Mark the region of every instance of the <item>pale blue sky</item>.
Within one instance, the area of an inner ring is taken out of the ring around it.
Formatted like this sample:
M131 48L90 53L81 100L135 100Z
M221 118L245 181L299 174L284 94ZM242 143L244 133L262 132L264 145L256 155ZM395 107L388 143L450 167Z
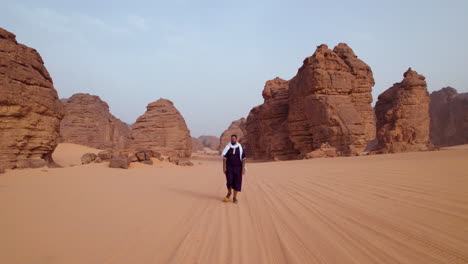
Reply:
M126 122L132 123L145 111L147 104L161 97L170 99L184 116L193 136L208 134L218 136L234 120L247 115L251 108L263 102L261 95L265 81L278 76L288 80L295 75L304 58L313 54L317 45L325 43L331 48L341 42L346 42L358 56L371 66L376 82L373 91L374 101L381 92L402 79L403 72L409 67L426 76L430 92L446 86L455 87L460 92L468 92L468 1L398 1L179 1L61 1L57 0L33 1L22 0L8 1L0 0L1 11L0 26L16 34L18 41L39 50L61 98L80 92L98 95L109 104L112 114Z

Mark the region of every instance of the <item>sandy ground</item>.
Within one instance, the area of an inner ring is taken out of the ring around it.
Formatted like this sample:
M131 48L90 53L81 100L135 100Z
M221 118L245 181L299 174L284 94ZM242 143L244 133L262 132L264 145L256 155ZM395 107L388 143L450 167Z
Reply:
M468 263L468 145L434 152L426 152L358 157L249 164L239 204L220 202L225 193L225 184L220 161L212 158L194 158L195 167L176 167L163 162L151 166L142 164L128 170L106 168L107 163L83 165L56 169L34 169L10 171L0 176L0 263L287 263ZM78 147L62 145L59 164L74 164L80 155L63 152L77 151Z

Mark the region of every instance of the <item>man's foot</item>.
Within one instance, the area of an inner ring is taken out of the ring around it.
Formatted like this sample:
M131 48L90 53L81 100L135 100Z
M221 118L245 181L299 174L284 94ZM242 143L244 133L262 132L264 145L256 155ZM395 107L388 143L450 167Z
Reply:
M231 199L227 197L226 196L223 200L223 202L231 202Z
M234 196L233 201L234 203L238 203L237 197L236 199Z
M231 192L228 192L226 196L226 198L228 198L229 199L231 195Z

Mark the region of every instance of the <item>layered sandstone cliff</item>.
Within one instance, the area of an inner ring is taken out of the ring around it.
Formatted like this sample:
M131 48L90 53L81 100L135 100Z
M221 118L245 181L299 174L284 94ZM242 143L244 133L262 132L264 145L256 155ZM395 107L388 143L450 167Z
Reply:
M60 133L62 142L72 143L84 145L100 149L121 149L125 148L126 142L130 131L129 126L112 115L109 111L109 106L97 96L93 95L79 93L72 96L68 99L62 100L65 111L65 115L61 123Z
M289 81L289 102L288 123L289 137L293 143L295 149L299 151L302 156L316 149L320 148L323 143L327 143L332 147L336 148L338 155L356 155L362 152L369 141L375 137L375 126L371 104L372 100L371 90L374 84L373 74L369 66L357 57L352 50L345 43L341 43L331 50L325 45L320 45L312 56L305 59L303 65L298 71L297 75Z
M377 144L372 151L374 153L388 153L430 150L432 146L429 139L429 107L430 99L426 84L425 77L410 69L404 73L404 79L379 95L375 108L375 112L377 120Z
M192 152L192 141L189 130L183 117L170 100L164 99L160 99L152 103L148 104L146 112L138 118L136 122L132 126L129 138L128 149L148 149L166 155L175 155L179 157L190 157Z
M28 47L17 42L14 34L0 28L0 150L0 167L10 168L40 167L47 164L52 165L52 153L57 145L57 140L59 136L60 122L63 116L63 107L54 88L52 79L44 65L42 58L36 50Z

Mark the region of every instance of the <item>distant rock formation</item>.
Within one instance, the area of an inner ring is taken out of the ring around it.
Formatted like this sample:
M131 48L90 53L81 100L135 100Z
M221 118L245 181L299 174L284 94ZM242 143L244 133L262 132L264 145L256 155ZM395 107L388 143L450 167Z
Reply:
M320 148L323 143L328 143L337 150L337 155L356 155L361 153L365 148L368 142L375 137L375 126L371 104L372 100L371 90L374 85L373 75L370 67L358 58L346 44L341 43L332 50L328 49L327 45L320 45L312 56L305 59L303 65L298 71L297 75L289 81L289 101L288 124L289 137L302 156L316 149Z
M438 91L432 92L430 96L431 101L429 109L430 115L430 138L432 143L437 146L446 146L464 144L468 144L468 93L459 94L455 88L447 87Z
M53 166L52 153L57 145L57 140L59 136L60 122L63 116L63 107L54 88L52 79L44 66L43 60L36 50L18 43L14 34L0 28L0 150L0 167L9 169L14 168L39 167L49 164Z
M192 148L192 152L203 151L204 147L203 146L199 140L198 138L192 137L191 136Z
M164 155L176 155L181 158L186 157L190 157L192 152L192 146L190 132L183 117L170 100L164 99L160 99L152 103L148 104L146 112L138 118L136 122L132 126L129 138L128 149L149 149L160 153Z
M125 148L126 142L130 131L129 126L112 115L109 111L109 106L97 96L88 94L79 93L74 95L67 99L62 99L65 111L65 115L61 123L60 128L61 142L74 143L100 149L121 149Z
M218 150L219 146L220 140L218 137L214 136L203 135L203 136L198 137L198 141L203 145L201 146L214 150Z
M420 151L432 149L432 145L429 140L429 106L430 98L427 89L427 85L424 76L417 73L409 68L404 74L404 78L401 83L396 83L379 96L375 108L375 112L377 120L377 144L372 151L372 153L390 153L412 151Z
M241 118L241 119L233 121L230 125L227 130L224 131L220 137L219 145L218 150L221 154L221 152L224 148L230 141L231 135L236 134L238 139L238 142L242 144L245 149L246 145L245 147L246 140L247 141L245 136L246 134L246 120L245 118Z
M192 137L192 151L195 152L200 151L204 151L206 147L208 150L206 151L210 151L212 150L217 151L219 146L220 139L218 137L214 136L201 136L197 138Z
M247 136L249 144L249 157L262 160L283 160L294 159L298 157L299 152L295 149L293 144L289 138L288 127L287 123L289 106L288 99L288 82L278 77L274 79L267 81L262 94L264 99L264 103L252 109L247 117L246 124Z

